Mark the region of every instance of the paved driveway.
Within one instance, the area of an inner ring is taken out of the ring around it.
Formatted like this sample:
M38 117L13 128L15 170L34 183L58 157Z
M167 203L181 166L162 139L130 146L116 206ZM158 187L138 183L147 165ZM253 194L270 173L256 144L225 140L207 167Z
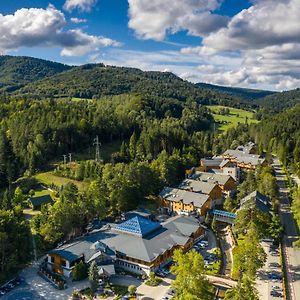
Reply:
M170 278L164 278L162 282L159 286L155 287L153 287L149 286L144 283L139 286L137 290L138 298L138 300L159 300L164 296L165 296L170 288L170 286L172 279Z

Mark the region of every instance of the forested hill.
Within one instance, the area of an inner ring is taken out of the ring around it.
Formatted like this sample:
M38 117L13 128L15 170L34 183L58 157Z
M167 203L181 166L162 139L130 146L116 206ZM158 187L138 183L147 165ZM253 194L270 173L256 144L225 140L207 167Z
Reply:
M263 149L270 153L277 153L281 161L285 165L290 164L299 175L300 168L300 104L293 107L293 108L267 118L262 122L251 127L251 135L258 143L261 149Z
M271 95L268 96L258 100L255 102L260 106L265 107L267 111L271 112L275 112L275 113L283 111L286 109L294 107L295 105L300 103L300 89L298 88L290 91L286 91L278 93Z
M196 83L196 86L203 89L209 89L213 91L224 93L237 97L247 100L253 100L262 98L267 96L276 94L276 92L264 90L250 89L243 88L233 87L220 86L211 84L203 83Z
M127 93L135 93L179 100L184 101L191 99L207 104L210 103L217 103L224 104L228 103L237 105L240 101L230 95L217 92L206 89L199 89L193 84L180 78L172 73L166 72L147 72L133 68L106 66L102 64L89 64L75 67L67 71L45 79L29 84L16 92L22 96L38 98L52 97L56 98L67 97L90 98L100 98L107 95L115 95Z
M5 91L10 92L14 91L31 82L39 80L56 74L67 70L71 68L71 67L63 64L30 57L8 56L0 56L0 91Z

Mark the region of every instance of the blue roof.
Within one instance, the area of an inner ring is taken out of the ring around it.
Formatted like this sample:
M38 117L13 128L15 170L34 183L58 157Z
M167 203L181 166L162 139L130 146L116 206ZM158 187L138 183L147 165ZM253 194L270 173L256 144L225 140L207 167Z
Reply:
M161 227L160 223L151 221L148 219L144 218L140 216L136 216L120 224L115 227L115 230L125 233L127 233L143 237Z
M214 215L217 215L226 217L235 219L236 218L236 214L225 211L219 210L214 209L213 212Z

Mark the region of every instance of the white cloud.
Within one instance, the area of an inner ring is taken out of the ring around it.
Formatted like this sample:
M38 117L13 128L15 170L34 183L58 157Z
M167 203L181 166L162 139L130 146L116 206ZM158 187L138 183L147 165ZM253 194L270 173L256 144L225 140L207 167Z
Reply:
M105 37L89 35L85 33L84 34L81 30L77 29L78 30L71 30L70 29L69 34L74 36L74 40L75 38L78 42L78 44L72 44L69 46L66 45L61 52L62 57L63 56L80 56L90 52L99 50L99 48L110 46L120 46L120 43L117 42Z
M189 35L201 36L217 30L227 24L228 18L226 17L210 13L218 8L223 0L174 0L170 1L154 0L128 0L129 4L129 27L134 30L139 38L146 39L163 40L167 33L175 33L182 30L188 30Z
M81 30L80 29L63 31L67 23L65 19L64 14L53 6L49 5L47 9L33 8L27 9L23 8L17 11L12 15L4 15L0 14L0 50L4 51L17 49L21 47L62 47L61 55L71 56L82 55L97 50L101 47L112 46L119 46L118 42L105 37L89 35Z
M86 23L87 21L87 19L77 18L73 17L75 18L71 18L70 21L75 24Z
M89 12L94 5L96 4L97 0L67 0L64 5L64 9L68 11L71 11L75 9L79 9L80 11L85 12L83 11Z
M246 87L280 89L287 89L299 87L300 81L300 20L299 16L300 4L300 0L252 0L253 5L249 8L243 10L233 17L225 27L204 37L200 46L196 47L185 47L180 52L184 54L196 54L203 58L208 58L211 63L214 73L210 73L208 68L206 79L212 83L227 85L236 85ZM226 57L227 61L223 68L218 71L213 67L216 65L213 58L221 56ZM238 56L240 59L238 65L232 63ZM201 66L200 71L205 71Z
M213 33L204 39L203 45L221 50L230 50L235 49L239 50L256 49L261 49L268 46L290 43L300 42L300 20L299 16L300 4L300 0L272 1L266 1L260 0L248 9L242 11L232 18L227 27L222 29L215 33Z

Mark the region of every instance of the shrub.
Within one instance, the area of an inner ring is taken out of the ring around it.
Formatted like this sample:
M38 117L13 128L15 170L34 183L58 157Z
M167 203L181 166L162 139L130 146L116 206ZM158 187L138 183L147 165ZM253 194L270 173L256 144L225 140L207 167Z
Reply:
M152 286L158 286L162 281L161 279L154 275L156 274L153 272L152 271L149 275L149 279L146 282L147 285Z
M138 288L134 285L130 285L129 287L128 285L128 291L130 295L134 295L136 293L137 289Z

